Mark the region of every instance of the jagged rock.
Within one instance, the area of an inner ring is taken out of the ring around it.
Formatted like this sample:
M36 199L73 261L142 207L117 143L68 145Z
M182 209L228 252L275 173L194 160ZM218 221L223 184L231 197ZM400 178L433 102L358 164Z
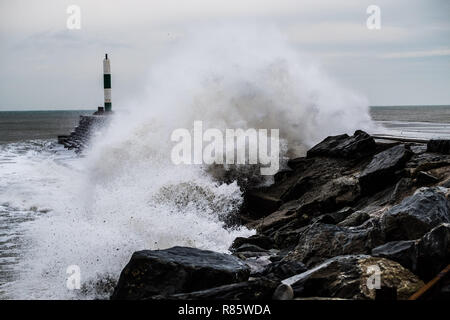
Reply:
M389 202L393 204L404 198L406 196L411 194L414 189L413 188L413 183L411 178L402 177L398 182L397 182L393 191L390 197Z
M343 227L351 227L358 226L362 224L370 218L369 214L363 211L356 211L349 216L343 221L338 223L337 225Z
M317 223L304 227L299 233L298 245L286 257L287 260L294 260L303 262L309 267L322 262L329 258L341 255L356 254L366 254L370 253L371 249L383 243L381 232L377 222L374 220L368 222L360 227L356 228L340 227L340 226Z
M423 186L428 185L435 184L440 181L439 180L438 178L428 173L423 171L419 171L416 176L416 182L419 186Z
M427 146L423 144L414 144L414 143L410 145L410 149L413 153L417 155L424 154L427 150Z
M290 285L281 283L276 289L273 295L272 299L275 300L292 300L294 297L294 293L292 288Z
M294 219L296 219L296 214L295 210L280 210L274 212L261 220L259 224L257 226L257 230L262 231L268 230L269 229L274 228L282 224L284 224Z
M160 296L156 298L159 298L181 300L267 300L271 299L276 289L280 283L271 279L261 278L253 279L248 281L225 285L208 289L186 293L175 294L166 296Z
M298 158L287 162L292 166L293 172L279 179L273 184L267 187L251 188L246 191L245 196L245 205L242 213L251 219L258 219L278 210L302 208L303 212L313 212L317 215L338 210L343 207L351 205L352 201L359 196L359 183L356 175L360 170L363 163L359 160L340 158Z
M397 262L417 275L422 279L427 281L435 276L450 263L450 224L444 223L434 228L423 236L420 240L397 241L389 242L372 250L372 255L386 258Z
M141 299L156 295L167 295L185 292L190 292L247 280L250 270L241 260L233 256L189 247L173 247L165 250L144 250L133 253L129 263L122 271L117 285L111 299Z
M289 168L288 168L278 171L274 176L274 182L279 182L288 177L293 173L293 170Z
M427 152L434 153L432 152L446 154L450 154L450 140L436 139L431 139L427 144Z
M383 215L381 219L381 226L387 241L406 240L411 240L418 239L431 229L436 226L442 223L450 222L450 207L447 199L444 193L440 188L422 188L418 190L411 196L406 198L399 204L394 206Z
M294 291L295 297L306 297L310 296L355 299L375 299L375 288L369 288L368 283L375 274L376 268L381 272L380 277L380 283L381 287L397 288L397 294L399 299L406 299L425 284L419 278L396 262L381 258L373 257L366 255L348 255L333 258L328 260L314 268L303 273L284 280L283 283L291 285Z
M266 252L268 251L256 245L250 244L244 244L239 247L235 249L235 252Z
M345 207L335 212L329 214L327 215L331 216L334 221L334 224L337 224L343 221L353 213L356 211L351 207Z
M429 280L435 276L447 266L450 262L450 224L446 223L434 228L420 239L417 244L417 263L413 271L420 277L425 280Z
M323 214L317 217L311 219L311 221L309 224L315 223L332 224L338 224L343 221L353 213L356 211L351 207L345 207L335 212L334 212Z
M244 251L240 252L235 252L231 254L233 255L246 262L247 262L248 259L252 259L270 257L270 252L266 251Z
M80 152L88 143L93 133L107 124L110 118L109 116L103 115L100 116L95 115L91 116L80 116L80 120L78 125L70 135L58 136L58 143L69 149L75 149L76 152Z
M274 243L273 239L264 235L257 234L249 237L248 238L238 237L234 240L232 245L231 247L232 249L237 248L243 245L244 244L252 244L264 249L268 250L272 248Z
M399 177L399 175L395 173L399 170L402 169L405 164L412 154L413 153L402 144L390 148L375 155L372 160L362 172L359 177L359 180L361 187L363 193L371 193L380 190L390 184L394 183Z
M330 180L317 189L313 189L305 193L302 197L297 200L291 201L280 207L280 210L291 209L296 209L297 214L322 213L332 212L340 209L352 203L356 199L357 199L360 193L358 181L357 179L351 176L342 176L337 178Z
M273 212L279 208L282 203L281 199L266 193L257 190L253 190L246 193L245 198L246 206L249 208L249 212L253 218L259 218L267 215Z
M418 172L423 171L428 171L439 168L443 167L450 166L450 155L440 154L434 153L430 153L426 153L418 154L413 155L410 159L406 164L405 167L411 169L412 176L416 176Z
M302 263L298 261L292 261L280 260L282 261L277 261L267 265L261 273L261 275L265 276L269 278L285 279L295 275L306 271L307 270L306 266Z
M404 241L395 241L387 243L372 249L372 256L386 258L393 261L400 263L404 267L408 269L413 271L413 268L416 264L417 257L416 256L416 240L406 240Z
M307 152L307 158L318 156L352 158L359 158L375 152L376 148L376 144L373 138L368 134L358 129L351 137L346 134L334 136L330 136L326 138Z
M232 254L243 260L246 265L250 268L250 276L252 277L256 275L261 275L265 268L273 262L269 259L275 254L271 252L262 253L260 252L240 252Z

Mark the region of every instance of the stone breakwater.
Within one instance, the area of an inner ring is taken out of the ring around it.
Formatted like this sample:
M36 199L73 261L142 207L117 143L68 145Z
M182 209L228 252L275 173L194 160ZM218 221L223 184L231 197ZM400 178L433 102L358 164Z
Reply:
M58 136L58 143L69 149L74 149L77 153L84 149L87 145L91 137L95 134L97 130L101 129L107 122L110 116L106 115L97 115L95 114L90 116L80 116L79 124L70 135L62 135Z
M184 247L175 247L162 250L147 250L135 252L123 270L112 294L112 299L363 299L406 299L419 290L450 263L450 143L433 141L426 144L410 142L379 142L363 131L356 131L353 136L343 135L328 137L308 151L307 156L289 160L288 167L275 174L275 183L267 187L245 186L245 203L238 217L247 227L256 229L257 233L249 238L236 238L230 249L231 255ZM434 298L449 298L449 280L432 293Z

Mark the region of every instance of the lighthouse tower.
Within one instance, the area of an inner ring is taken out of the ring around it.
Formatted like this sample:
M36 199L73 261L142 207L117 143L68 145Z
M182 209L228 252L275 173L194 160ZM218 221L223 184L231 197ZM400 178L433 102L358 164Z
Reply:
M104 76L103 74L104 90L104 108L105 112L111 112L112 110L111 95L111 76L110 61L108 58L108 54L105 54L105 57L103 61L103 70Z

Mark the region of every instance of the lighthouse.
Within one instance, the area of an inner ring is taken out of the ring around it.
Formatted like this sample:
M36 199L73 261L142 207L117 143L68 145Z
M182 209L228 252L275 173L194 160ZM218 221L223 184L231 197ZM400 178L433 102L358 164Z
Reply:
M105 57L103 61L103 72L104 92L104 108L105 112L111 112L112 110L111 95L111 76L110 61L108 58L108 54L105 54Z

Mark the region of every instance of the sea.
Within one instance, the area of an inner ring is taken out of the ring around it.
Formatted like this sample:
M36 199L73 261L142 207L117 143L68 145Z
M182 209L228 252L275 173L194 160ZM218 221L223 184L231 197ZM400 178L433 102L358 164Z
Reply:
M114 144L99 142L85 154L80 155L57 144L57 136L70 133L78 122L80 115L92 114L93 111L16 111L0 112L0 299L107 299L121 270L135 250L164 248L175 245L186 245L226 252L235 237L252 235L254 231L243 228L228 228L222 218L242 205L242 194L236 183L220 184L197 168L179 169L164 162L158 154L164 147L154 123L144 123L136 130L112 131L101 140L115 140ZM383 106L370 108L370 116L376 125L371 133L408 138L450 138L450 106ZM82 287L75 288L67 283L73 275L73 270L79 270ZM160 144L149 146L155 141Z

